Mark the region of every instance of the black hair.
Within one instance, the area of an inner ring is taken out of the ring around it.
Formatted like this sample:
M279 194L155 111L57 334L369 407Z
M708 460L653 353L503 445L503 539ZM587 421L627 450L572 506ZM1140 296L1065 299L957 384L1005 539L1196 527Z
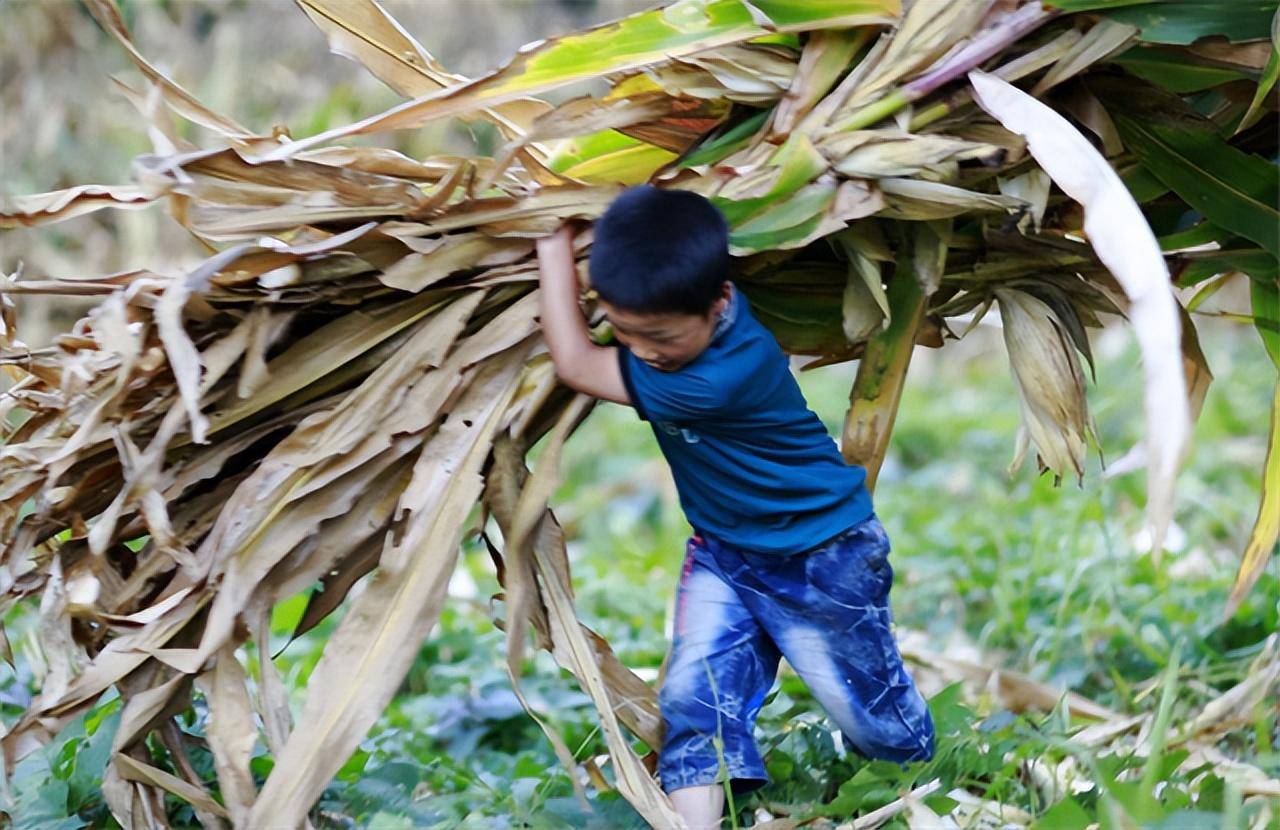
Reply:
M589 265L591 285L603 300L629 311L644 313L674 313L705 314L721 294L721 288L729 273L728 224L723 214L706 197L691 191L661 189L647 183L625 189L595 223Z

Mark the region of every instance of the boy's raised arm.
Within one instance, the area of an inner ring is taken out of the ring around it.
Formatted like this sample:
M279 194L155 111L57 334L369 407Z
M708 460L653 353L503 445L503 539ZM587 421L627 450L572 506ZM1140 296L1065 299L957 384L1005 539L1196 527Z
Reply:
M587 326L579 305L579 289L572 248L573 228L566 223L551 235L537 239L536 246L539 262L541 324L557 374L564 384L580 392L599 398L629 405L630 401L618 365L618 356L614 348L598 346L590 340Z

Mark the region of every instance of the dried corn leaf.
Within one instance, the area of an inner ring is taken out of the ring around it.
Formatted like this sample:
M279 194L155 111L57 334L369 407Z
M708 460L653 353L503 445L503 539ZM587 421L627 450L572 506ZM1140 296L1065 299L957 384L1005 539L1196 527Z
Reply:
M999 303L1005 342L1022 409L1023 424L1036 448L1043 465L1058 477L1073 473L1077 481L1082 480L1087 449L1088 417L1083 375L1076 352L1063 331L1062 324L1047 304L1024 292L997 288L995 295ZM1011 465L1011 470L1020 466L1023 457L1019 451Z
M309 696L296 728L282 752L248 818L248 826L296 826L388 702L438 615L461 537L464 520L480 494L480 472L505 404L514 393L525 352L517 348L504 359L480 369L447 421L425 449L399 507L406 514L403 526L384 551L380 568L350 608L313 672Z
M1189 443L1190 417L1184 377L1179 362L1179 324L1177 306L1170 288L1168 274L1156 240L1136 204L1116 173L1078 131L1057 113L998 78L976 71L969 74L979 104L1011 130L1025 136L1035 159L1066 193L1085 207L1084 229L1095 252L1119 282L1130 299L1130 316L1141 347L1144 364L1149 470L1147 510L1157 557L1172 513L1175 475Z

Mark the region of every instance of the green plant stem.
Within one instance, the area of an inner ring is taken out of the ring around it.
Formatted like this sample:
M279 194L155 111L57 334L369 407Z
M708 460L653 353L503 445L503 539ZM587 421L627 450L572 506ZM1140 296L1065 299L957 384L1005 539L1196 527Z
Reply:
M865 467L867 472L866 487L872 491L887 449L917 333L924 318L926 299L914 275L905 268L899 267L889 287L890 323L886 329L869 340L852 388L842 439L842 453L847 462Z

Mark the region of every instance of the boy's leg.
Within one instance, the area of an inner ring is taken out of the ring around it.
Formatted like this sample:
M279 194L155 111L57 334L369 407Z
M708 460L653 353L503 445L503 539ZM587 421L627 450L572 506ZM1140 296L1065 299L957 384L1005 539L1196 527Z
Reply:
M678 588L672 652L658 700L666 731L659 755L659 772L663 789L672 796L678 810L690 820L711 818L718 822L723 802L723 781L727 778L736 793L756 789L769 781L752 734L755 718L774 679L781 653L736 594L705 562L706 553L696 537L690 540Z
M815 551L805 565L806 582L816 598L812 625L791 626L782 636L788 641L782 647L794 669L804 679L840 729L849 747L867 757L901 762L930 759L934 752L934 727L927 705L907 672L893 636L889 594L893 580L889 540L879 519L873 516L836 544Z
M784 655L837 725L847 747L864 756L901 762L929 759L934 753L934 727L928 708L904 666L890 627L892 619L888 597L893 578L887 534L874 515L833 542L817 550L781 561L767 572L756 567L736 569L748 583L738 585L738 590Z
M724 804L724 793L722 784L710 784L678 789L668 793L677 813L684 819L690 830L720 830Z

